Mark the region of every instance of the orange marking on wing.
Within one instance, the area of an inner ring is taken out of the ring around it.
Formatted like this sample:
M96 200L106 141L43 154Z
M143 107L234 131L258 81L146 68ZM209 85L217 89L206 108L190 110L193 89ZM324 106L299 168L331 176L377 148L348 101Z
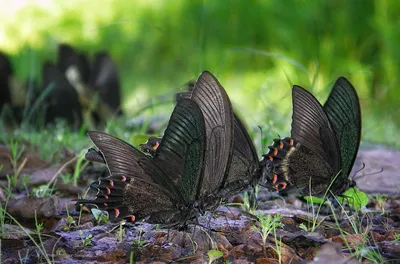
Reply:
M111 193L111 192L110 188L106 187L107 193L109 196Z
M109 197L108 196L104 196L105 199L109 199Z
M273 161L273 157L272 156L268 156L268 159L271 161Z
M283 142L281 141L280 140L279 147L281 150L284 146Z
M109 180L110 187L111 185L113 187L114 186L114 182L111 180Z
M115 210L115 217L118 218L118 217L120 214L120 213L119 209L115 209L117 208L113 209Z
M275 173L274 172L273 179L272 183L275 184L277 180L277 174Z
M124 176L123 175L121 180L124 182L128 179Z
M133 215L130 216L130 221L133 222L135 221L135 216Z
M159 146L160 145L158 141L157 141L153 148L155 151Z
M290 139L289 143L292 147L294 143L293 139Z

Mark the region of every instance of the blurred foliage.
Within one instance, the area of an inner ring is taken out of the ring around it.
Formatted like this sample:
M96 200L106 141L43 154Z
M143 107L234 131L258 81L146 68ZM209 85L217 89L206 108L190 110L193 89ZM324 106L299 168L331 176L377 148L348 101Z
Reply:
M228 91L234 106L245 120L254 127L258 125L273 135L279 134L284 136L289 134L291 104L290 89L294 83L310 89L323 103L334 81L340 76L345 76L355 85L361 99L363 114L363 139L399 145L400 110L399 105L400 90L397 86L400 70L400 50L398 46L400 39L400 1L360 0L314 1L289 0L215 1L151 0L92 0L80 1L74 0L14 1L0 0L0 49L10 53L17 73L20 77L39 76L42 62L46 59L54 60L57 43L66 42L90 53L104 49L110 52L118 64L122 78L125 112L132 116L149 99L161 94L175 91L191 78L196 78L203 68L213 72Z

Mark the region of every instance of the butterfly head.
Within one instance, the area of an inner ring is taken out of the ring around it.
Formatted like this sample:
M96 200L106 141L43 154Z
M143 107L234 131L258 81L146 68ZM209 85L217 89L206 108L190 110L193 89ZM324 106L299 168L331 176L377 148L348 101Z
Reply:
M142 152L151 156L154 156L156 152L156 151L159 146L161 142L161 138L155 137L149 137L149 138L146 143L140 144L140 148Z

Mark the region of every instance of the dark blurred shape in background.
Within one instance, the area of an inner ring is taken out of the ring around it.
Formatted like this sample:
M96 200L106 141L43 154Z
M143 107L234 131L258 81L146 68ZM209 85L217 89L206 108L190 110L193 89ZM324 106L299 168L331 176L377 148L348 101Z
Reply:
M10 88L9 85L10 79L13 73L12 67L10 62L6 54L2 52L0 52L0 108L3 108L4 105L12 103L11 102Z
M5 126L16 128L23 123L38 129L43 128L47 124L53 123L58 119L64 120L74 130L80 129L85 120L88 129L92 130L105 125L106 120L122 113L120 103L120 82L118 72L115 64L109 55L105 52L96 53L91 64L86 54L77 52L73 47L67 44L59 44L58 49L56 64L46 61L42 67L42 83L38 89L36 82L31 81L17 87L18 81L13 74L12 64L5 53L0 53L0 107L4 116L3 121ZM16 89L20 90L18 94L12 92Z

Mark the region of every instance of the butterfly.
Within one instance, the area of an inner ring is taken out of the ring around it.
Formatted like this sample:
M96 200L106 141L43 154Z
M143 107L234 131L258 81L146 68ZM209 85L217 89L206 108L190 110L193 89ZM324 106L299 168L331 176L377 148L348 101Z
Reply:
M349 177L352 168L359 148L361 133L361 113L358 95L351 83L341 76L335 83L327 100L323 107L312 94L303 88L295 85L292 90L292 96L293 110L291 136L283 139L274 139L273 145L269 147L269 152L265 155L261 163L263 167L263 180L268 182L279 191L287 191L294 190L303 195L310 195L319 196L323 195L333 180L330 190L336 194L340 194L355 183ZM309 188L311 183L311 192Z
M258 155L250 137L243 123L235 112L233 110L233 131L234 137L233 144L233 148L231 148L232 161L231 161L224 189L221 193L225 193L225 198L237 193L245 189L254 189L261 176L261 172ZM207 107L207 100L199 100L199 97L193 96L193 92L196 82L190 81L186 85L187 91L182 92L175 94L175 101L178 102L185 98L190 98L196 101L200 106ZM158 147L162 138L150 137L147 142L140 146L142 151L151 155L155 155ZM210 76L210 80L216 77ZM210 75L212 73L206 73Z
M174 137L181 138L179 148L175 148L173 153L162 153L166 155L174 155L174 163L169 165L184 175L180 180L174 183L171 178L154 160L126 142L102 132L88 132L88 135L98 150L90 149L86 155L87 160L105 162L111 175L92 184L91 188L97 191L95 200L85 199L78 200L77 204L91 204L102 210L107 211L111 220L119 220L123 218L127 218L132 221L146 218L151 223L167 223L172 225L190 220L194 217L193 212L194 204L197 197L197 187L201 181L205 150L205 131L204 120L200 108L191 100L185 100L176 106L171 116L167 129L169 137L162 141L163 146L174 146Z
M233 113L230 101L225 91L216 78L210 72L204 71L199 77L194 88L190 99L186 98L178 101L172 114L163 138L156 149L154 156L148 156L127 143L101 132L89 132L89 136L99 150L89 150L86 156L89 160L105 162L112 176L92 184L92 188L97 190L96 200L79 200L78 204L93 204L99 208L108 212L111 220L127 217L131 220L146 218L148 222L184 227L189 222L193 221L199 213L216 208L222 200L232 193L238 192L248 186L251 178L244 178L230 177L228 173L232 159L233 138Z

